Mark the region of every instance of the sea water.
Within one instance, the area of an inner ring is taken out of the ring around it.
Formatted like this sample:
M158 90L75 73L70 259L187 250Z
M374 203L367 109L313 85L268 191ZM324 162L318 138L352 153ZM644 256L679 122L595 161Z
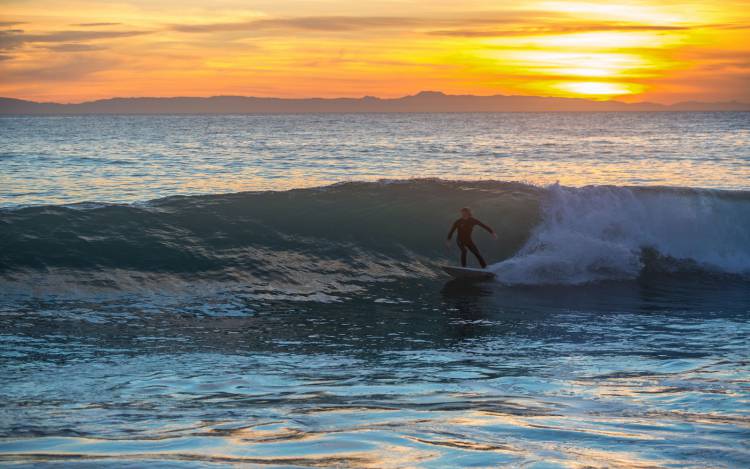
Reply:
M2 117L0 128L0 462L27 465L208 467L239 464L292 467L434 467L524 465L533 467L670 466L748 467L750 452L750 113L529 114L468 114ZM497 277L493 282L461 282L446 277L439 265L456 262L457 249L442 244L462 205L498 232L497 242L477 228L474 237Z

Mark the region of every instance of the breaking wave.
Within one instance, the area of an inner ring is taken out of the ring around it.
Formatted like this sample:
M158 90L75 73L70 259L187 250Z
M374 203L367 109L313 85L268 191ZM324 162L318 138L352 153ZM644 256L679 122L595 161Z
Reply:
M51 284L108 290L147 288L155 290L204 284L237 284L272 293L282 288L316 299L328 295L362 293L368 284L407 278L438 278L440 264L453 261L455 252L446 252L442 242L459 206L471 206L477 216L497 230L501 239L496 243L480 231L474 236L488 259L505 259L490 266L497 274L499 281L508 284L578 284L614 280L633 280L648 274L748 275L750 271L750 193L678 188L637 188L606 186L572 188L560 186L540 187L518 183L491 181L472 182L419 179L405 181L355 182L280 192L250 192L221 195L174 197L133 205L85 204L15 208L0 211L0 273L3 289L35 289Z
M596 281L634 279L647 272L706 272L736 274L747 274L750 270L750 200L747 193L731 193L703 190L651 188L601 187L567 188L556 185L548 188L545 194L540 224L533 230L529 240L516 255L491 267L502 281L509 283L587 283Z

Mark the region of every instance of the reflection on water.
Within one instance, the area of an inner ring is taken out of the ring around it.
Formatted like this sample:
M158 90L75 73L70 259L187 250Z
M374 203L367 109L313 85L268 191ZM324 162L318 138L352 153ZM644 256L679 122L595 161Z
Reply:
M372 298L325 303L249 300L228 312L219 300L186 310L153 307L140 297L108 299L5 299L2 304L2 399L0 405L0 460L32 465L52 461L95 467L105 462L199 466L246 463L292 466L396 467L491 466L543 462L553 466L645 467L679 465L746 467L750 464L748 400L750 361L747 347L750 288L741 281L691 281L683 278L574 287L505 287L494 284L422 279L379 286Z
M436 467L513 465L535 467L750 467L748 239L749 113L577 114L4 117L0 119L0 310L0 462L21 465L212 467L219 465L271 465L287 467ZM442 244L454 207L472 205L502 235L496 244L478 236L481 249L505 283L446 281L436 264L447 262ZM350 184L277 193L233 193L244 190L300 188L351 180ZM374 185L360 181L413 176L443 178ZM481 179L564 184L547 188ZM678 189L621 186L686 186Z
M231 193L250 190L282 190L355 180L402 179L416 176L468 180L504 180L573 186L596 184L700 187L747 190L749 181L750 113L713 112L705 113L556 113L247 115L0 117L0 207L22 204L60 204L87 201L127 203L180 194Z

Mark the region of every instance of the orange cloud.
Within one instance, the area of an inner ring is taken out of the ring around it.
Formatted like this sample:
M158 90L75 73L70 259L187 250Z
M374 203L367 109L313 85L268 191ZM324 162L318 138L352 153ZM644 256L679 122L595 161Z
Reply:
M71 101L117 96L221 95L228 94L293 97L377 95L390 98L432 88L455 94L526 94L660 101L733 99L750 101L747 58L750 54L750 14L741 0L727 0L721 4L704 0L685 0L681 3L631 0L605 4L591 1L523 1L507 7L488 0L468 0L459 4L440 2L428 7L421 2L400 2L397 15L385 0L362 3L335 1L315 3L294 0L265 4L265 10L250 9L235 1L164 0L157 2L130 0L104 4L90 0L40 0L30 3L12 0L5 5L0 30L0 95L18 98Z

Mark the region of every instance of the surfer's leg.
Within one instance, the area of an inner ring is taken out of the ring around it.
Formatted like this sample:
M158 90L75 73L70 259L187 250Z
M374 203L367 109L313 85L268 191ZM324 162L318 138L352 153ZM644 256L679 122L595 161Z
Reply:
M476 257L479 263L482 268L486 268L487 265L476 246L472 241L471 243L467 243L466 246ZM465 254L465 249L464 252Z
M459 240L458 239L457 244L461 252L461 265L462 267L466 267L467 259L467 253L466 246Z

